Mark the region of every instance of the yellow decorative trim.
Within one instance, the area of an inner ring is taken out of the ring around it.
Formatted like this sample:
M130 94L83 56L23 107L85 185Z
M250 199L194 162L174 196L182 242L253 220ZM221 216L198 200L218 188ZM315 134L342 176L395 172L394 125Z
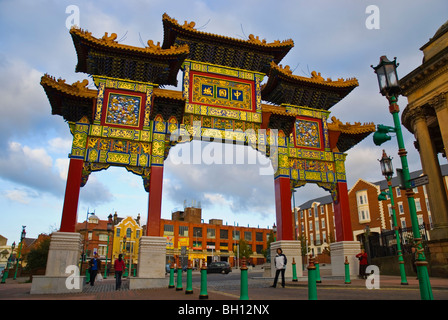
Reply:
M289 65L286 65L284 68L282 65L278 65L274 62L271 62L271 68L276 70L283 75L291 79L304 82L316 84L320 84L325 86L338 87L355 87L359 85L357 78L350 78L345 80L342 78L338 78L338 80L334 81L330 78L324 79L321 74L314 71L311 72L311 78L295 75L293 75Z
M242 43L246 43L269 48L276 47L287 47L294 46L294 43L292 39L285 40L283 41L277 40L271 43L267 43L265 39L260 40L258 36L256 37L251 33L248 40L244 40L213 34L199 31L193 27L195 27L195 22L189 22L185 21L183 25L180 25L176 19L170 17L164 12L162 20L166 20L175 25L179 28L190 33L194 33L198 35L209 36L220 39L224 39Z
M161 49L160 44L154 45L153 40L147 41L148 47L142 48L128 45L120 44L116 41L117 35L116 33L112 33L109 37L107 31L101 39L93 37L91 32L86 31L88 30L83 30L76 26L73 26L70 30L70 34L78 36L83 39L89 42L93 45L100 46L108 49L115 48L113 49L125 50L134 52L139 53L145 53L157 55L174 55L185 54L189 53L189 49L188 45L174 46L167 49Z
M350 123L343 124L340 120L333 116L331 119L333 121L330 123L328 123L328 130L335 131L339 131L344 133L355 134L366 133L371 132L375 132L376 128L374 123L369 123L361 124L360 122L356 122L353 124L348 124Z

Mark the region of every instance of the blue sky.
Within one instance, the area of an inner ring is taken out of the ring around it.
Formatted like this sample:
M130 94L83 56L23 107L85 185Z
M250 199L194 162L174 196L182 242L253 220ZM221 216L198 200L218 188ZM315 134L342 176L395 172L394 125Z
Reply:
M142 47L147 40L163 42L162 14L166 13L180 22L195 21L198 29L205 32L244 39L253 34L269 41L293 39L295 46L280 64L290 66L296 75L309 76L313 70L321 73L324 78L357 78L360 85L346 98L331 109L331 116L335 116L343 122L371 122L392 125L392 116L388 113L387 102L379 93L375 75L369 65L377 65L380 55L386 55L391 59L396 56L400 65L398 71L401 78L420 65L423 57L420 49L447 19L448 5L447 0L417 1L348 0L334 1L268 1L264 0L220 1L89 1L0 0L0 151L0 234L8 238L8 244L19 240L22 225L26 226L27 236L33 237L56 230L60 224L71 139L67 125L61 117L52 115L50 105L40 84L40 77L46 73L71 83L88 78L87 74L75 73L77 58L66 22L72 12L66 13L67 6L74 5L79 9L79 25L97 37L101 37L106 33L117 33L120 43ZM224 223L265 227L270 226L275 222L274 188L272 175L259 175L258 165L177 165L168 159L165 164L164 176L162 218L170 218L172 210L183 207L184 200L201 202L205 221L214 218L223 219ZM81 189L78 217L79 221L85 220L87 210L94 211L102 220L115 210L121 216L141 214L142 222L146 222L148 195L144 190L141 178L119 168L112 168L91 175L86 186ZM395 168L400 167L395 139L377 148L369 137L349 151L346 163L349 188L360 178L372 181L382 180L378 162L383 146L394 159ZM297 189L295 200L296 205L327 193L313 184ZM421 169L419 157L413 145L414 138L404 129L411 171ZM369 16L365 9L370 5L376 5L379 10L379 29L367 29L366 22ZM406 105L406 97L400 97L399 104L402 111ZM181 90L180 86L167 89Z

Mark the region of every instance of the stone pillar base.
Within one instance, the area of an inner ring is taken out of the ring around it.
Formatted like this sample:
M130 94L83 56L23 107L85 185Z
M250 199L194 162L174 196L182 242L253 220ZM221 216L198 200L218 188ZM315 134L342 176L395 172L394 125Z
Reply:
M448 238L446 239L438 240L434 240L428 241L428 246L430 254L429 257L430 257L429 261L430 275L433 277L444 277L444 278L448 277Z
M45 276L33 276L33 279L30 294L52 294L73 293L82 292L84 284L84 277L79 276L79 270L78 265L82 248L81 242L82 238L81 234L70 232L56 232L52 234L48 256Z
M129 283L130 289L135 289L156 288L168 286L167 280L165 278L166 252L166 238L162 237L148 236L140 237L139 248L139 254L137 275L136 279L131 277Z
M292 268L293 257L294 258L296 265L297 278L303 276L302 264L301 247L300 241L292 240L280 240L282 241L272 242L270 252L271 256L271 277L275 277L276 270L275 267L275 257L277 253L277 249L280 248L285 255L287 259L287 265L285 273L285 278L292 278L293 275Z
M340 241L342 242L330 243L331 260L332 276L345 276L345 257L347 257L349 264L350 275L359 275L359 262L355 255L361 252L361 244L357 241Z

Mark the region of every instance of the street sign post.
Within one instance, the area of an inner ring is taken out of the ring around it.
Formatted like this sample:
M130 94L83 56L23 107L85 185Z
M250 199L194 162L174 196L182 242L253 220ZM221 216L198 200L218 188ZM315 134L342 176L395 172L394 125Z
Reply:
M412 188L424 185L429 183L429 180L427 175L425 175L409 180L409 181Z

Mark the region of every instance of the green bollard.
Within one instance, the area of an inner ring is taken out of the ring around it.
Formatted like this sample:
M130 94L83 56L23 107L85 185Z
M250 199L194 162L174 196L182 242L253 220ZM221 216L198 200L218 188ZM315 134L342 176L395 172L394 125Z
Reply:
M171 262L170 267L170 275L169 284L168 288L173 288L175 287L174 282L174 264L175 263Z
M207 286L207 268L205 264L205 259L203 259L201 270L201 289L199 297L199 299L208 299Z
M311 300L317 300L317 294L316 275L316 268L314 264L314 259L310 258L309 262L308 271L308 299Z
M86 271L86 283L87 285L90 281L90 273L88 269Z
M192 262L188 261L187 274L187 285L186 289L185 294L191 294L193 293L192 280L192 268L191 263Z
M316 269L316 283L321 283L322 281L321 282L320 272L319 263L317 259L315 257L315 264L314 262Z
M181 291L183 290L182 283L182 268L180 264L178 263L177 268L177 282L176 291ZM177 261L179 262L179 260Z
M292 266L293 276L292 281L295 282L297 282L298 281L296 267L296 263L294 257L293 258Z
M246 261L243 257L242 266L240 269L241 276L240 289L240 300L249 300L248 291L248 269L246 265Z
M345 284L351 284L350 275L349 263L346 255L345 260Z

